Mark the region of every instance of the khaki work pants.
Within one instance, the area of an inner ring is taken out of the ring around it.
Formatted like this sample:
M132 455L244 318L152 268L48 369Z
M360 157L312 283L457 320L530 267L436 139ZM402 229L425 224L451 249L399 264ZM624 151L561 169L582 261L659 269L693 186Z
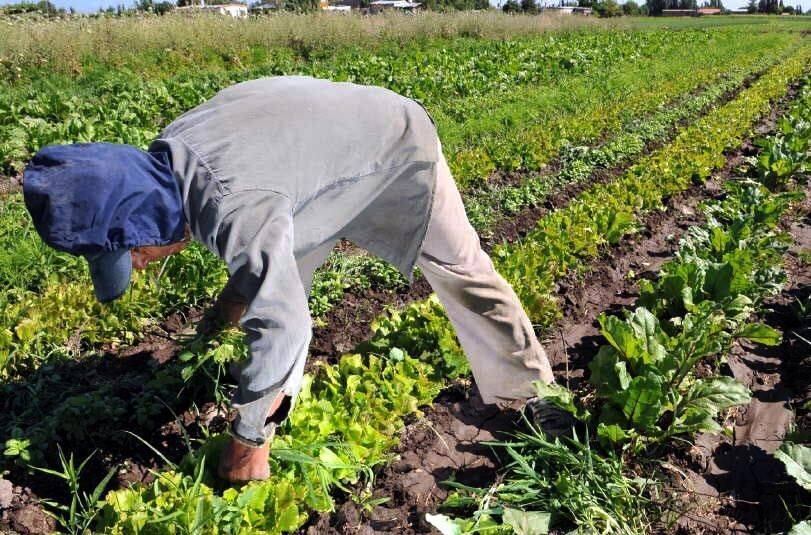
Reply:
M482 399L486 403L508 404L513 400L531 398L534 394L533 381L553 382L554 378L547 356L536 338L530 321L512 287L497 273L490 258L481 248L479 237L468 220L461 197L442 153L440 144L435 191L431 216L418 265L443 305L469 362ZM276 392L252 404L237 405L243 425L255 431L244 438L262 443L275 425L265 427L265 416L279 392L285 392L294 401L300 389L307 355L306 350L296 361L286 384ZM313 272L324 263L334 245L330 243L298 260L299 272L308 294L311 288ZM221 297L222 302L239 302L226 288Z
M534 395L533 381L553 382L554 378L548 358L535 335L530 321L513 289L496 271L490 258L481 248L479 237L469 222L459 193L440 146L433 210L418 265L443 305L469 362L484 403L497 403L528 398Z

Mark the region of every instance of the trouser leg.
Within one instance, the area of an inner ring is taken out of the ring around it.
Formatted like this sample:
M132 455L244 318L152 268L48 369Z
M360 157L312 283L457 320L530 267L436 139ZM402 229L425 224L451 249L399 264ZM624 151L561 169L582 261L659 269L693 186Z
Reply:
M441 152L441 147L432 215L418 264L442 303L469 361L484 403L504 402L534 396L533 381L553 382L554 378L547 356L534 334L531 323L515 293L507 282L497 273L490 258L481 248L478 236L468 221L460 195Z
M299 270L299 274L307 296L309 297L312 287L314 272L325 263L335 245L335 242L329 242L322 245L307 255L297 259L297 265ZM283 389L284 393L291 397L291 403L294 403L299 391L301 387L306 361L308 354L308 347L305 347L303 351L296 360L293 368Z

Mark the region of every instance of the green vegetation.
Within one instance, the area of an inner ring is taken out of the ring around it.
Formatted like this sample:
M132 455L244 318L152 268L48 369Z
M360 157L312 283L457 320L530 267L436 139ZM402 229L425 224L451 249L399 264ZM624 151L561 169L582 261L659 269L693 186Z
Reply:
M180 18L12 23L0 41L0 135L0 174L16 174L35 150L48 143L104 140L145 146L167 122L229 84L258 76L296 73L382 85L422 101L434 118L472 218L483 234L527 206L539 206L565 185L580 184L585 191L565 206L542 217L531 232L514 243L499 245L492 256L542 331L561 317L555 287L564 277L585 273L590 263L632 232L669 197L702 182L725 162L725 150L740 144L752 127L809 67L811 50L795 23L765 19L669 22L674 31L635 22L609 26L589 21L470 14L442 17L432 14L413 18L383 17L377 21L288 16L248 21ZM246 352L240 332L197 334L187 329L170 336L178 357L162 365L151 363L133 369L114 353L139 341L168 335L158 327L166 316L210 303L226 280L223 265L198 245L139 275L123 300L103 307L93 300L84 262L49 249L37 238L18 195L0 200L0 397L2 466L21 478L44 472L65 483L68 498L50 504L66 532L144 533L280 533L298 530L311 511L331 511L335 492L345 492L367 507L375 468L387 461L403 427L450 382L470 373L454 334L435 297L388 313L374 322L370 339L334 363L319 363L309 372L294 411L273 442L271 480L230 488L214 477L214 465L226 436L201 421L185 427L179 414L199 414L208 401L224 406L232 389L225 370ZM449 506L466 518L431 517L446 530L517 531L522 524L573 523L605 532L642 533L657 522L658 488L651 473L628 471L630 459L701 430L718 430L717 415L749 398L746 390L722 375L717 364L735 338L774 344L780 335L752 319L764 299L782 285L781 256L788 242L775 223L793 197L747 183L729 187L723 200L706 205L707 224L693 230L656 281L645 284L637 308L625 316L600 318L606 344L592 364L590 404L581 405L563 388L542 391L577 413L588 432L559 442L530 431L502 445L511 461L503 487L482 490L460 487ZM339 253L316 275L310 302L313 316L323 319L347 291L400 290L407 283L394 269L367 255ZM791 190L796 177L808 169L808 90L772 137L764 139L752 174L772 190ZM92 448L132 451L132 444L154 447L161 469L150 483L110 489L109 466ZM156 424L177 419L187 454L163 452ZM85 474L98 461L105 469L84 492ZM590 184L596 173L628 166L600 183ZM709 377L694 373L698 361L712 363Z
M239 493L228 491L221 497L198 480L204 475L199 458L196 470L190 470L183 475L173 472L149 487L138 487L108 495L108 501L113 512L108 513L106 526L121 533L135 533L137 526L130 523L133 518L150 518L170 512L163 504L185 511L216 509L241 498L245 492L260 493L264 497L256 507L271 507L272 514L265 517L277 520L276 495L295 504L287 489L308 490L300 499L318 510L328 509L330 503L317 500L318 494L308 494L327 485L354 481L358 474L384 460L383 451L368 447L362 437L375 436L375 444L390 441L400 427L399 421L392 427L391 422L417 410L420 392L401 387L399 394L407 393L411 396L391 406L392 393L374 401L366 390L362 395L365 408L386 402L378 422L377 409L366 409L363 419L355 417L353 400L343 399L335 404L322 401L334 395L344 396L350 384L373 385L373 390L388 392L389 385L377 383L403 375L411 386L421 384L415 375L402 371L389 375L386 371L406 364L422 371L416 376L428 378L425 392L436 392L446 379L464 371L450 328L433 301L410 307L406 313L376 325L376 333L369 344L358 348L365 353L345 357L339 365L323 367L307 386L299 405L272 449L283 457L274 457L274 462L288 461L275 467L274 474L287 481L299 481L289 487L275 477L270 483L251 483ZM702 173L695 176L690 167L680 169L655 181L635 168L614 184L594 187L571 205L542 219L538 229L565 218L584 213L583 205L593 198L604 202L603 191L621 187L628 192L631 207L643 207L632 194L630 186L640 180L638 188L648 200L648 206L706 176L722 161L723 150L744 136L754 120L768 110L770 100L782 95L789 81L802 75L807 58L801 55L774 68L730 103L709 114L650 159L656 161L673 157L676 150L686 153L683 165L688 165L687 157L703 162ZM689 414L706 423L706 415L746 398L725 381L719 380L689 391ZM152 525L156 534L191 528L241 530L243 521L215 515L202 517L176 516ZM593 525L608 529L626 525L606 511L604 497L589 506L558 511L577 522L584 513ZM615 242L622 235L633 230L633 225L610 225L603 226L604 242ZM511 250L521 255L529 243L555 238L539 231ZM599 480L597 474L616 473L617 463L600 459L601 465L587 477ZM334 415L344 415L347 406L352 424L348 429L331 423ZM349 430L353 437L342 447L318 443L345 436ZM296 443L299 427L319 431L301 444ZM583 493L579 487L571 493L581 500L568 503L581 505L598 491ZM637 518L631 526L643 526L646 519L630 512L641 505L637 503L625 512L628 518ZM625 483L615 491L621 496L635 495L634 483ZM710 128L721 141L708 145L706 137L697 134ZM276 530L279 524L250 524L252 530ZM590 220L568 226L569 235L577 235L577 224L594 228ZM697 395L706 392L713 403L702 402ZM446 370L438 378L430 379L437 368ZM298 454L289 458L285 446L291 447ZM564 456L561 466L574 469ZM365 372L369 365L374 370L367 379ZM297 507L289 518L302 514ZM524 290L528 276L517 289ZM347 373L345 359L352 363ZM529 442L544 445L544 439ZM578 264L569 264L568 269L575 269ZM534 459L542 459L546 449ZM630 213L625 221L633 222ZM533 481L544 481L538 475ZM321 456L326 447L326 459ZM283 526L290 529L295 523Z
M18 86L0 97L0 145L5 138L3 164L14 170L41 145L65 141L104 140L146 145L164 123L232 81L264 74L295 72L381 84L423 99L435 115L448 157L461 183L485 184L466 196L473 220L483 232L500 217L529 204L541 202L547 193L567 183L587 180L595 168L612 166L640 153L646 143L658 138L679 122L699 115L709 104L740 85L745 77L773 63L781 55L796 48L799 37L791 33L757 33L747 40L736 30L667 32L574 33L501 42L458 39L439 48L435 41L423 42L406 54L391 47L372 52L351 49L307 60L281 49L261 71L251 70L228 74L208 72L167 79L135 79L134 75L116 72L102 77L83 76L74 90L47 83ZM76 356L103 343L127 344L168 313L212 299L224 282L224 269L203 247L195 247L139 278L125 300L103 308L93 300L83 264L42 244L30 225L19 225L28 218L18 197L0 205L0 243L10 254L0 259L0 287L9 289L0 299L0 350L4 350L0 374L14 376L51 359ZM310 308L316 317L328 312L347 290L363 290L371 286L395 289L405 283L393 270L368 257L349 261L337 257L315 279ZM483 180L489 173L537 169L563 151L564 169L555 177L533 176L514 187L488 187ZM619 128L621 133L593 150L576 148ZM700 89L698 94L671 102L674 93ZM512 98L494 99L504 87L514 88ZM688 43L693 44L690 55L683 52ZM712 54L702 47L713 44ZM633 119L649 112L650 118Z
M764 324L749 322L761 310L762 298L779 290L784 278L781 269L787 238L777 225L792 201L803 197L802 193L775 193L748 177L729 182L722 200L708 202L704 207L706 224L690 229L674 259L664 265L654 282L644 283L637 308L626 310L623 318L605 315L600 317L601 332L606 342L592 361L590 381L595 395L585 407L565 387L537 384L538 394L575 415L582 423L572 437L552 440L538 430L518 434L515 440L492 445L504 449L511 460L503 477L490 489L478 489L456 484L460 492L445 503L449 511L469 511L470 518L434 517L432 523L446 533L471 533L485 525L495 530L513 523L507 516L548 514L553 523L569 521L581 530L609 533L641 533L655 525L666 531L670 529L668 515L658 518L654 514L666 506L666 499L657 489L655 447L702 432L722 430L716 420L724 410L750 400L746 387L721 373L717 364L735 337L773 346L780 342L780 333ZM808 489L809 448L786 442L776 454L799 484ZM809 112L808 88L782 124L796 123ZM710 362L713 373L697 375L697 363Z
M588 260L599 256L602 247L616 243L622 236L635 229L642 214L659 208L663 198L684 190L692 183L704 179L724 162L723 150L740 143L752 122L767 110L771 99L783 92L788 81L802 74L802 65L811 51L804 49L798 56L774 68L731 102L710 113L679 133L671 144L641 159L616 180L608 184L596 186L586 191L564 210L560 210L541 220L537 228L518 244L501 247L495 251L499 270L515 287L531 317L542 325L550 325L559 314L554 282L568 272L581 270Z

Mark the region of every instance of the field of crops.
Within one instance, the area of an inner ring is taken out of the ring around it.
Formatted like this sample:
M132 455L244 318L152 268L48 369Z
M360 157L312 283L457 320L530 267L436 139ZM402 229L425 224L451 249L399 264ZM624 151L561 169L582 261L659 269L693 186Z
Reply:
M800 18L750 17L608 23L487 14L445 15L372 19L293 16L247 22L172 17L46 22L0 20L9 33L0 39L0 418L0 532L149 534L282 533L626 533L811 533L811 201L807 194L811 157L811 26ZM34 230L18 190L25 162L41 147L55 143L106 141L145 146L173 119L236 81L281 74L301 74L384 86L421 102L432 115L472 222L500 272L516 289L552 361L559 386L538 386L538 393L576 416L574 437L552 440L515 412L482 405L461 349L437 299L419 276L411 286L393 267L343 243L316 276L309 302L315 326L305 384L294 411L273 440L270 480L231 487L216 477L216 463L225 442L233 384L227 368L246 354L241 332L214 330L208 309L227 280L226 266L197 244L138 275L124 298L106 306L95 302L85 262L45 247Z

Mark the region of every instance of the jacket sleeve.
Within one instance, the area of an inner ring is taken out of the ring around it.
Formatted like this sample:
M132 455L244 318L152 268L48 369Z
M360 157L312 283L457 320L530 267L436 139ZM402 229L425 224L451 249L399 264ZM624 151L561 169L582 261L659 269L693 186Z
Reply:
M216 249L227 264L230 274L229 287L245 299L247 307L240 324L245 333L249 351L248 360L236 367L239 386L233 402L239 413L232 429L233 433L244 440L259 444L267 440L270 429L266 424L268 409L281 391L292 397L300 381L311 335L311 323L305 291L301 281L293 250L292 204L285 196L274 193L250 191L223 196L220 208L221 220L216 236Z

